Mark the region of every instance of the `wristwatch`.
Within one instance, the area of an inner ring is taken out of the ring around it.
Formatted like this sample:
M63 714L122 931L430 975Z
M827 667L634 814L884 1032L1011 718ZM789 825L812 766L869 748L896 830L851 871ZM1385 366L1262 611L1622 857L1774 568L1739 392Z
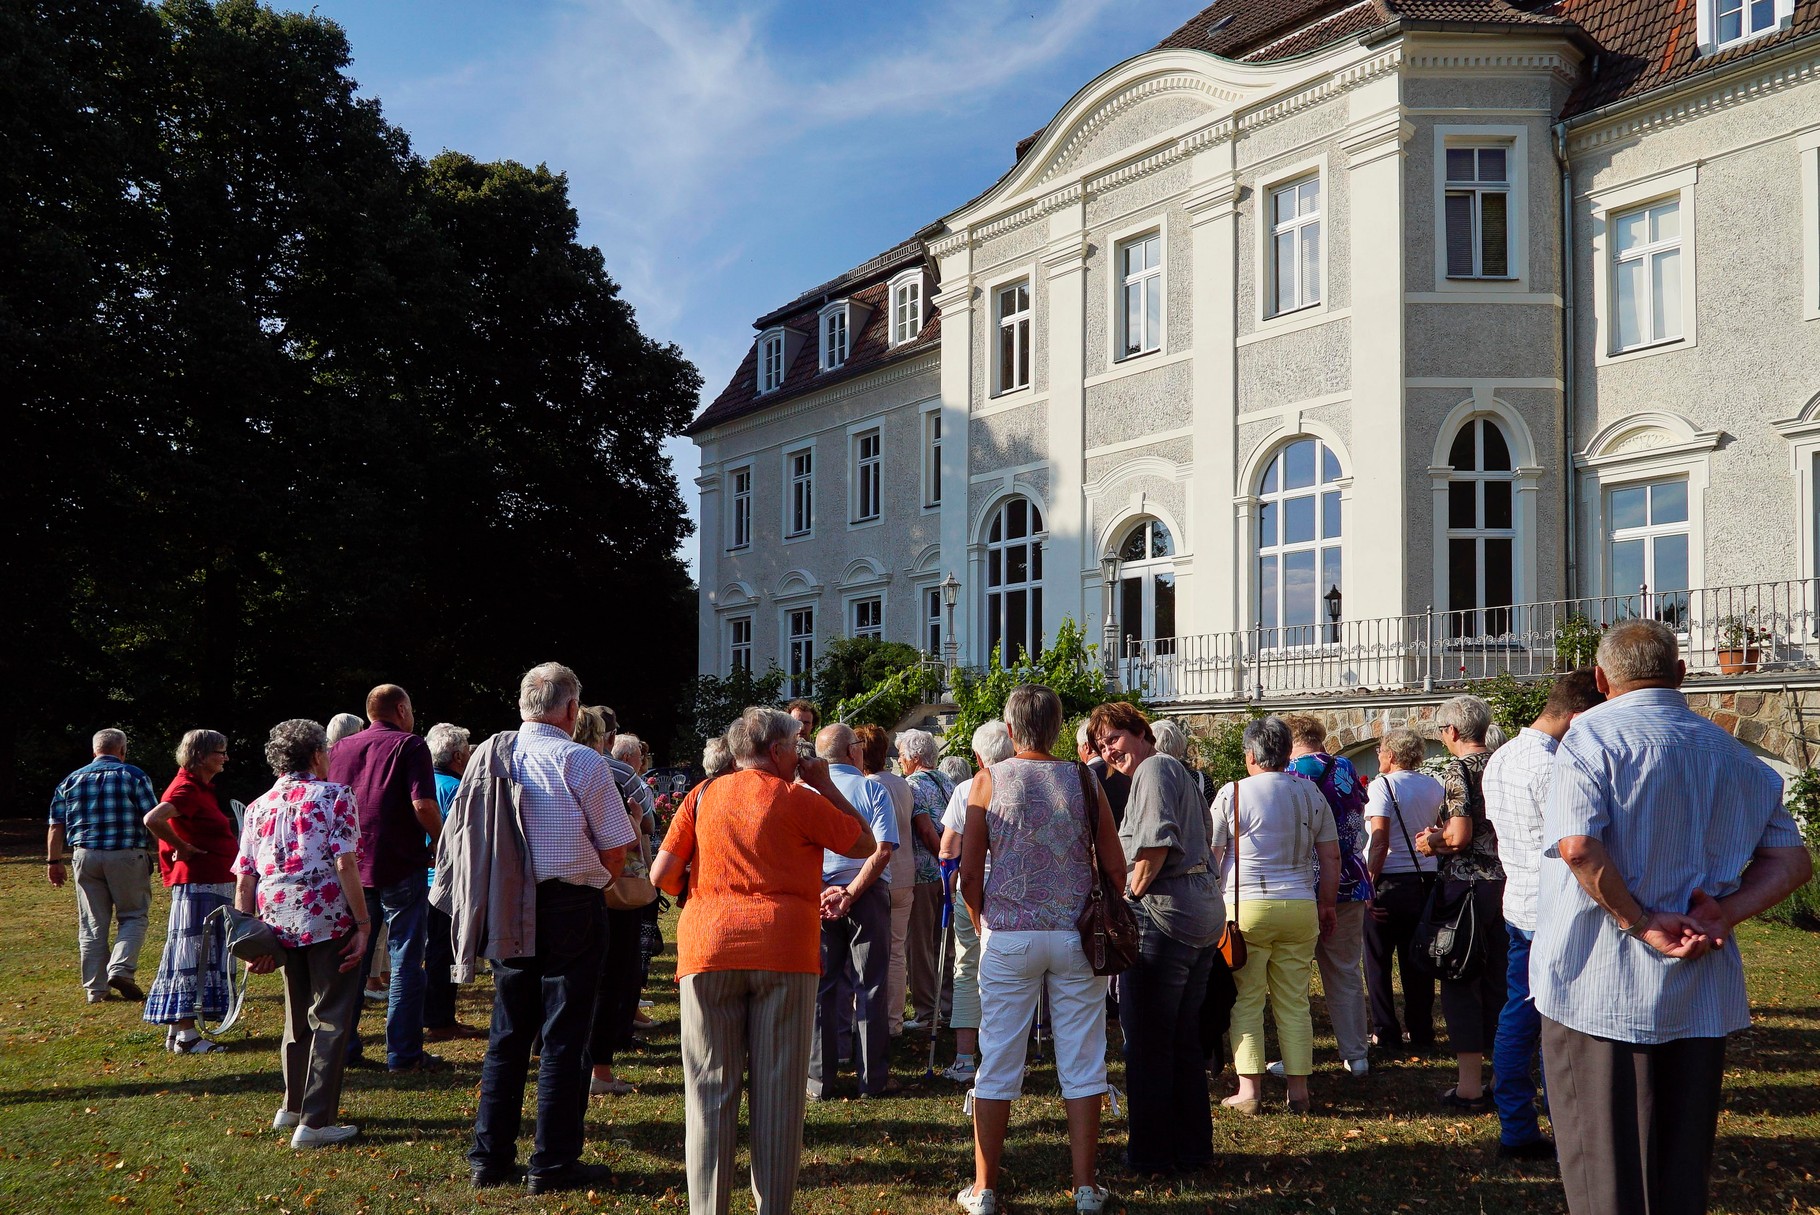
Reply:
M1647 909L1641 909L1639 916L1627 926L1620 926L1620 931L1625 935L1635 939L1642 939L1642 935L1651 914Z

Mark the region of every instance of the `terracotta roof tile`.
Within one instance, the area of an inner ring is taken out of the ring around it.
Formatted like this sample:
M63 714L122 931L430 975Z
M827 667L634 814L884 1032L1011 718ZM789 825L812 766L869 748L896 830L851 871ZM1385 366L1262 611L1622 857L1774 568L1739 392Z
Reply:
M1245 61L1257 63L1289 58L1311 52L1343 39L1385 24L1387 19L1377 0L1363 1L1292 33L1286 37L1244 54Z

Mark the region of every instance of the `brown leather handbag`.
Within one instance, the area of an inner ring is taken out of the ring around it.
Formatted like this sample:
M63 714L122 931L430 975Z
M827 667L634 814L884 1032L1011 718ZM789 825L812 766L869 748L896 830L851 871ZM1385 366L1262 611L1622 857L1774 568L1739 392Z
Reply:
M1076 921L1083 949L1095 975L1108 976L1122 973L1135 963L1139 954L1139 935L1134 913L1126 899L1108 894L1097 851L1097 831L1099 819L1098 783L1085 765L1076 764L1087 811L1088 840L1092 880L1086 905Z
M1243 968L1247 961L1247 947L1237 920L1240 895L1239 854L1240 838L1238 814L1239 794L1239 782L1234 782L1232 843L1234 864L1233 883L1233 914L1227 921L1217 947L1230 970L1235 972Z

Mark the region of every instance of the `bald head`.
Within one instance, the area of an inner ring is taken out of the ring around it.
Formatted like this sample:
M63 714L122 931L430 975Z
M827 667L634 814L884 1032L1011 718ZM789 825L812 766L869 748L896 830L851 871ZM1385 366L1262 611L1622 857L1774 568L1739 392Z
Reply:
M836 723L823 728L816 737L816 755L835 763L850 764L852 760L851 751L857 742L855 732L847 725Z
M408 693L400 686L392 684L383 684L375 687L367 694L365 708L368 719L374 722L382 721L408 730L412 724L405 719L411 717L412 707Z

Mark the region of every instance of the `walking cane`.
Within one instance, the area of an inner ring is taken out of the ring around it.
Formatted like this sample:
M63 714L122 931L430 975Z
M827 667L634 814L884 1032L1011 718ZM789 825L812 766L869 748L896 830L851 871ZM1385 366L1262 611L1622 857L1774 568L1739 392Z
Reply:
M941 919L942 936L939 948L935 995L931 1020L928 1056L925 1078L932 1078L936 1075L935 1066L941 1009L941 992L946 980L948 960L953 939L953 882L958 866L958 861L942 860L941 865L943 892Z
M1039 1063L1044 1060L1044 1032L1046 1028L1046 1008L1047 1004L1046 987L1039 987L1035 1011L1035 1061Z

